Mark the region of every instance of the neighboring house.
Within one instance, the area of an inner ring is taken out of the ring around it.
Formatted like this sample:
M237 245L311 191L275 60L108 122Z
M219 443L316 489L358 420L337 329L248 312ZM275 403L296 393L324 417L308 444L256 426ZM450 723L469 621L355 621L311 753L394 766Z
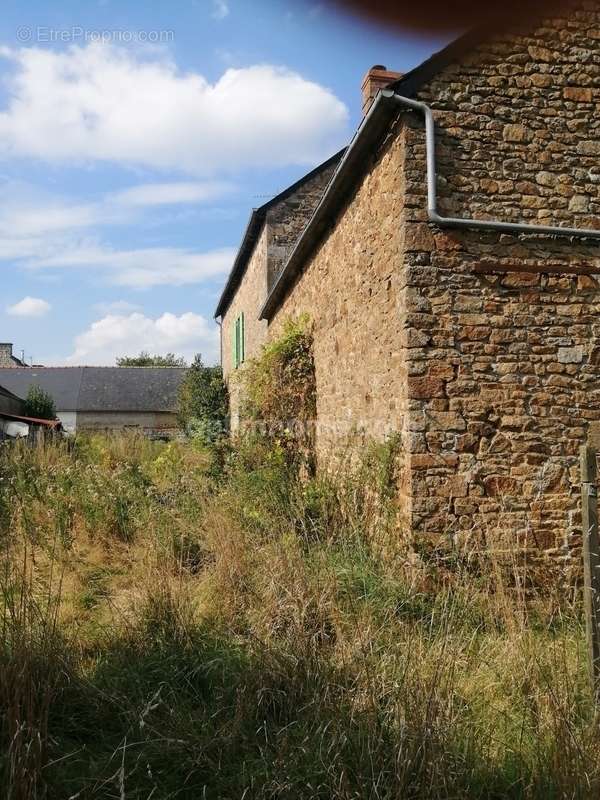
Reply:
M26 367L27 365L24 361L13 355L13 343L0 343L0 368L5 367Z
M401 441L399 492L406 528L427 541L449 536L459 543L472 534L492 536L497 546L527 543L545 551L561 552L581 536L578 450L600 418L600 254L600 143L597 117L600 104L600 14L597 3L580 0L524 29L522 20L514 30L487 27L467 34L378 94L315 209L273 282L268 258L268 218L249 244L245 239L217 312L222 324L224 376L230 382L240 362L280 330L285 319L308 311L313 321L317 400L317 448L321 461L336 453L351 434L379 438L396 431ZM379 67L366 82L366 107L382 71ZM435 127L426 139L426 108L410 100L431 106ZM570 236L558 235L553 226L565 226Z
M166 367L62 367L18 368L0 368L0 383L20 398L25 398L31 386L39 386L51 395L56 405L57 415L66 431L118 430L128 428L139 429L147 433L170 435L177 429L177 404L179 388L186 373L186 368Z

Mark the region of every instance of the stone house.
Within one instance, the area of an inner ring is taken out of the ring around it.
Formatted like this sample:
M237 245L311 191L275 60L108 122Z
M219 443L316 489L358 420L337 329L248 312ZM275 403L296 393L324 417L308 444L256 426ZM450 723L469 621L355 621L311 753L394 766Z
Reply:
M221 358L224 374L228 376L248 359L257 355L267 336L268 322L257 313L280 275L289 253L314 211L344 152L340 151L262 206L252 211L238 252L215 313L215 317L222 317L225 329L221 328ZM239 384L232 380L229 384L233 428L237 425L239 414Z
M600 121L600 11L597 2L577 0L550 15L513 28L488 26L466 34L407 75L394 76L377 67L364 82L366 116L346 151L277 198L247 233L216 313L221 319L223 372L233 386L232 376L288 318L307 311L312 318L317 389L317 450L322 461L332 456L349 435L380 438L397 431L401 440L399 497L406 527L416 535L436 540L490 532L500 546L522 540L539 550L564 553L580 534L578 449L600 416ZM290 218L290 234L280 251L269 215L277 208L278 220ZM297 189L304 188L302 208L295 203ZM389 85L370 102L383 82Z
M16 357L13 353L13 343L0 343L0 367L26 367L27 365L23 360Z
M39 386L51 395L56 405L57 415L65 431L72 433L79 431L110 431L135 429L151 435L170 436L177 432L177 406L179 389L186 373L186 368L174 367L34 367L25 368L0 367L0 384L19 398L25 398L31 386Z

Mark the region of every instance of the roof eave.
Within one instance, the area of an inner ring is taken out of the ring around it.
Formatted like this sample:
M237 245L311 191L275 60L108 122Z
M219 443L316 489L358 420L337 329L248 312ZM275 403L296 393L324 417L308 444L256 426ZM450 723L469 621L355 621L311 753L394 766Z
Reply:
M363 173L367 167L365 156L382 136L392 121L400 113L398 107L391 97L393 92L380 92L361 124L338 166L320 201L295 245L284 267L267 298L259 314L259 318L269 320L287 292L287 289L301 269L312 250L328 228L335 224L335 218L347 196L356 185L358 175Z
M215 319L223 315L229 305L234 294L250 254L260 234L266 213L263 207L252 211L242 238L242 240L232 267L214 314Z
M223 316L230 304L240 282L255 245L259 238L268 212L271 207L282 201L303 184L328 167L342 156L347 148L343 148L311 170L263 205L253 210L246 228L233 265L214 314L215 319Z
M430 58L379 93L370 111L363 120L332 179L321 201L297 242L260 312L259 318L269 320L287 292L288 287L302 268L303 264L322 236L327 227L333 225L335 215L365 169L362 159L370 149L383 135L391 122L399 112L391 97L395 92L410 98L442 71L491 36L515 27L515 20L501 18L478 26L459 36Z

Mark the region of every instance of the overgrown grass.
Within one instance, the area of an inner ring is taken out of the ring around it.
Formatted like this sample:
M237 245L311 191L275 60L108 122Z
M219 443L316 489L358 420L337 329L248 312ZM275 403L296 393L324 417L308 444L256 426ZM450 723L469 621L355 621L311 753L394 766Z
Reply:
M190 445L151 443L136 437L95 438L66 443L0 450L1 623L0 676L0 785L6 798L223 798L292 799L503 798L595 798L600 790L600 732L587 681L584 635L578 609L547 595L517 593L486 553L455 559L444 565L411 555L397 526L390 448L366 453L361 463L328 477L298 479L281 450L255 442L217 458Z

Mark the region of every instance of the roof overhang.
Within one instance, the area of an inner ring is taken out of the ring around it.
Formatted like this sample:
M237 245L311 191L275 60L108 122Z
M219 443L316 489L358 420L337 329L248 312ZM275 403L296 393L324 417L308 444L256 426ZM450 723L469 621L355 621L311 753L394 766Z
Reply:
M270 319L292 283L316 245L328 230L334 227L337 216L346 200L369 165L369 156L372 152L375 144L381 139L393 120L399 116L399 109L396 103L384 93L380 92L361 124L338 166L321 200L299 238L260 312L259 319Z
M268 211L274 206L283 201L306 182L341 158L346 148L345 147L296 181L263 205L253 210L247 225L239 248L231 270L215 311L214 318L222 317L229 306L245 272L248 263L254 251L255 246L261 235Z

